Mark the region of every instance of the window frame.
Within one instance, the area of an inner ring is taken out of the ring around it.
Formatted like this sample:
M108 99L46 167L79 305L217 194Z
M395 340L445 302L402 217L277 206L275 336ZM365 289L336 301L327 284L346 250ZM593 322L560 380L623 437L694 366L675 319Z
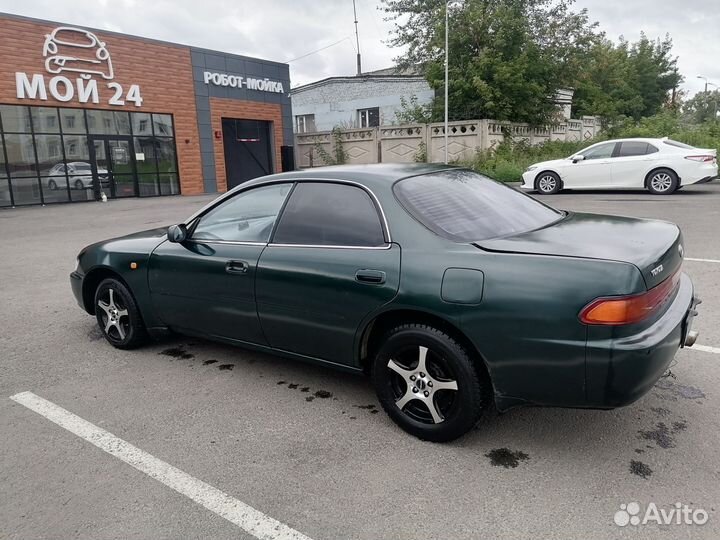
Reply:
M300 134L311 133L317 131L315 125L315 113L308 113L308 114L295 115L295 125L296 133ZM313 129L311 130L308 129L308 120L311 120ZM302 123L302 130L301 128Z
M655 146L645 141L629 140L621 141L616 143L616 147L613 151L613 158L633 158L642 157L650 155L659 151ZM627 144L645 144L645 152L641 154L622 155L623 146Z
M357 109L358 128L365 129L380 126L380 107L369 107L367 108ZM370 111L377 111L377 125L375 126L370 125ZM363 116L366 120L366 124L363 123Z
M606 142L602 142L582 150L577 154L585 156L584 157L583 161L593 161L597 159L609 159L617 157L616 153L619 147L619 143L616 141L608 141ZM612 149L609 156L604 157L589 158L583 153L586 152L596 150L606 145L608 146L612 145Z
M367 187L359 183L347 180L333 179L304 178L296 180L296 185L289 194L279 214L270 238L269 245L277 247L302 248L350 249L371 250L382 250L391 248L392 240L386 216L382 206L379 200L373 191ZM293 194L295 187L301 183L314 183L337 184L349 186L362 189L369 196L380 223L382 231L384 243L378 246L371 246L315 244L293 244L277 243L274 241L277 227L283 216L285 209Z
M348 180L308 177L310 178L287 178L264 182L245 187L241 185L228 192L224 196L202 208L192 215L186 220L188 233L186 241L196 243L213 243L237 245L251 245L298 248L353 249L366 250L379 250L390 249L392 245L392 238L385 212L379 200L373 191L360 183ZM278 225L283 215L288 202L298 184L305 183L330 183L350 185L362 189L368 194L379 217L385 243L380 246L354 246L311 244L283 244L274 242L275 233ZM269 238L267 242L256 242L213 240L193 240L192 234L203 216L238 195L253 189L284 183L289 183L293 184L279 211Z

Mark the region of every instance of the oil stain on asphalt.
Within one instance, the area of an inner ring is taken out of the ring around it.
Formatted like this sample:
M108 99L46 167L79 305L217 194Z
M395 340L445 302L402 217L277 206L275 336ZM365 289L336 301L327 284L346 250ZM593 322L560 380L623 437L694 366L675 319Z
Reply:
M675 440L674 436L677 432L687 430L687 423L683 420L673 422L671 429L663 422L658 422L653 430L642 430L638 431L638 436L643 439L654 442L659 447L663 449L674 448L675 446Z
M231 370L234 368L234 364L222 364L218 366L219 371L220 370Z
M646 479L651 476L653 472L651 468L643 462L635 460L631 460L630 465L630 471L634 474Z
M179 347L174 347L163 350L159 354L172 357L178 359L193 359L194 355L186 351L184 347L178 346Z
M497 449L494 449L484 455L489 458L493 466L501 466L505 468L517 468L521 461L526 461L530 459L528 454L521 451L512 451L507 448L501 448Z
M210 365L218 362L218 361L214 359L210 359L203 362L203 365Z
M677 401L680 398L692 400L697 400L705 398L706 396L702 390L696 387L689 385L684 385L665 378L658 381L654 387L660 391L660 393L656 392L655 395L659 398L663 400Z

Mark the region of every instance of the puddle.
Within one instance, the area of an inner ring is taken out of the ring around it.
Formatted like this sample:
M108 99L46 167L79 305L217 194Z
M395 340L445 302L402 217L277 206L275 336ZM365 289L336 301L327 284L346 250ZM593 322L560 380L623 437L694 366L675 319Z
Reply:
M502 448L498 449L494 449L484 455L489 458L493 466L501 466L505 468L517 468L521 461L525 461L529 460L529 455L521 451L512 451L507 448Z

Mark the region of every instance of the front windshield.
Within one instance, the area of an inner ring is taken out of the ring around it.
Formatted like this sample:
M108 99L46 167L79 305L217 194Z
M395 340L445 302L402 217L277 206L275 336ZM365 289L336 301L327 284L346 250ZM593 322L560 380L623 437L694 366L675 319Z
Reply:
M439 235L457 241L472 242L516 234L544 227L560 219L564 214L514 189L469 170L457 169L413 177L399 181L393 189L401 203L408 212L429 229Z

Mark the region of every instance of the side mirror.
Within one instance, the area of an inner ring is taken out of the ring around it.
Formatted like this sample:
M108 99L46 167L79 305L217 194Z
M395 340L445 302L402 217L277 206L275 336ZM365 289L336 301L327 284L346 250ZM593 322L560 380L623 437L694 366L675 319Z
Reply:
M167 237L170 242L176 243L180 243L186 240L187 236L187 229L185 224L180 224L176 225L169 226L167 233Z
M578 163L579 161L583 161L585 158L585 156L580 154L576 155L575 155L571 158L573 163Z

